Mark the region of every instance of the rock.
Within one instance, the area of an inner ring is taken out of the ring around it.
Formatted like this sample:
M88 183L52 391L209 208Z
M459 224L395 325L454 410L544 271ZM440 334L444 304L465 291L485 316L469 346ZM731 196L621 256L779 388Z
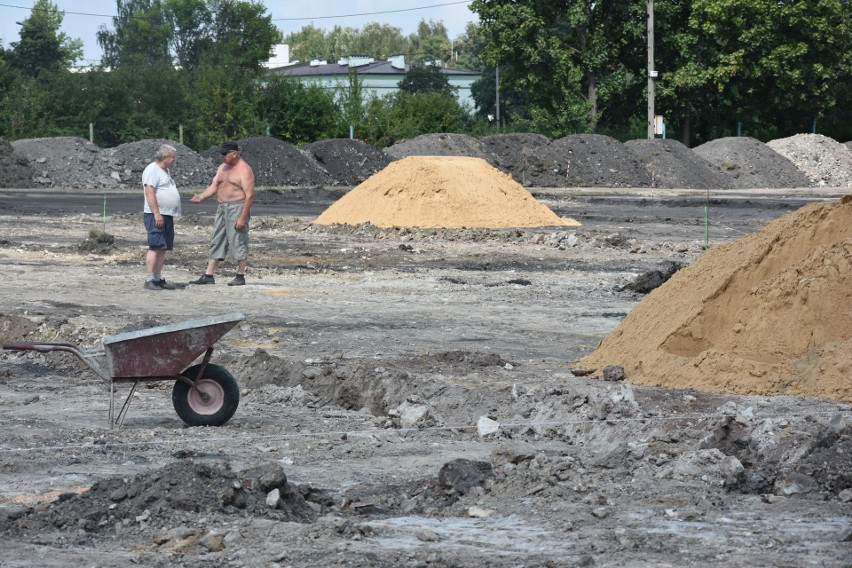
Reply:
M226 549L225 539L225 535L215 532L210 532L203 536L199 543L210 552L220 552Z
M280 505L281 501L281 494L279 489L275 488L267 494L266 501L266 505L271 508L275 509Z
M478 420L477 425L477 430L478 434L482 437L498 432L500 428L500 423L482 415Z
M603 375L603 380L615 382L616 381L622 381L625 379L625 375L624 368L619 365L609 365L604 368Z
M463 495L467 493L474 487L482 486L486 479L493 477L492 465L486 462L461 459L457 459L445 464L441 469L438 476L438 481L440 486L452 493Z

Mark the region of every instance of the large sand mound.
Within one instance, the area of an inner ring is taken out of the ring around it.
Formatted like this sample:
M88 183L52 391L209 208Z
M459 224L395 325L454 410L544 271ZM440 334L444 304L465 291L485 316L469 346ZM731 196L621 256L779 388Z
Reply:
M771 222L764 229L728 245L713 248L689 268L677 272L668 282L645 297L601 344L595 352L578 362L582 367L600 369L609 364L623 365L629 382L744 394L783 394L809 396L852 402L852 215L852 193L837 202L811 204Z
M580 225L576 221L559 217L544 205L538 202L527 190L480 158L456 157L410 156L394 162L362 183L332 205L313 222L320 225L341 224L355 225L367 222L380 227L398 226L432 228L499 228Z

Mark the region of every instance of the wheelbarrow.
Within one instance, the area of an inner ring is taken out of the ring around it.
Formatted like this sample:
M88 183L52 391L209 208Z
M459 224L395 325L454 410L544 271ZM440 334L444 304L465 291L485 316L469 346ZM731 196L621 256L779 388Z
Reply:
M30 350L41 352L64 351L76 355L98 376L110 382L110 396L109 419L110 428L121 427L139 382L175 381L172 393L172 402L177 415L189 426L219 426L225 424L234 414L238 406L240 393L236 380L224 367L209 363L215 342L246 317L241 313L230 313L196 320L107 336L102 339L103 348L83 350L69 343L6 343L2 349L18 351ZM131 389L119 412L115 414L115 387L116 383L132 383ZM106 359L105 368L97 360L102 357ZM191 364L203 353L201 363Z

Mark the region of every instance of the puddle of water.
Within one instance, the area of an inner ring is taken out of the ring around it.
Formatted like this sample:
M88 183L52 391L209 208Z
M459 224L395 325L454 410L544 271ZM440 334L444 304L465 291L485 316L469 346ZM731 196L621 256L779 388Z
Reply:
M378 535L369 539L383 547L400 550L421 549L425 544L423 534L430 534L428 540L436 538L436 544L443 548L449 547L466 548L473 550L486 550L491 554L513 555L538 553L545 548L552 554L559 550L569 551L570 543L566 541L564 533L558 534L529 524L527 520L512 515L507 517L473 518L428 518L416 516L399 517L364 523L376 530Z

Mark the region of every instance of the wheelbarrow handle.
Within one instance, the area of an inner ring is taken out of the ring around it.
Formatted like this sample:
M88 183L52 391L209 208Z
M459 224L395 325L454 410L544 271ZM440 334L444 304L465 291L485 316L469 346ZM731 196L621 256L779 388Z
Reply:
M77 350L76 346L69 343L33 343L19 342L17 343L6 343L1 347L5 350L12 350L17 351L32 350L42 352L58 351Z
M7 343L2 346L5 350L25 351L30 350L44 353L57 351L68 352L76 356L80 359L95 373L99 376L110 381L110 376L93 357L94 353L88 353L69 343L33 343L19 342L17 343Z

